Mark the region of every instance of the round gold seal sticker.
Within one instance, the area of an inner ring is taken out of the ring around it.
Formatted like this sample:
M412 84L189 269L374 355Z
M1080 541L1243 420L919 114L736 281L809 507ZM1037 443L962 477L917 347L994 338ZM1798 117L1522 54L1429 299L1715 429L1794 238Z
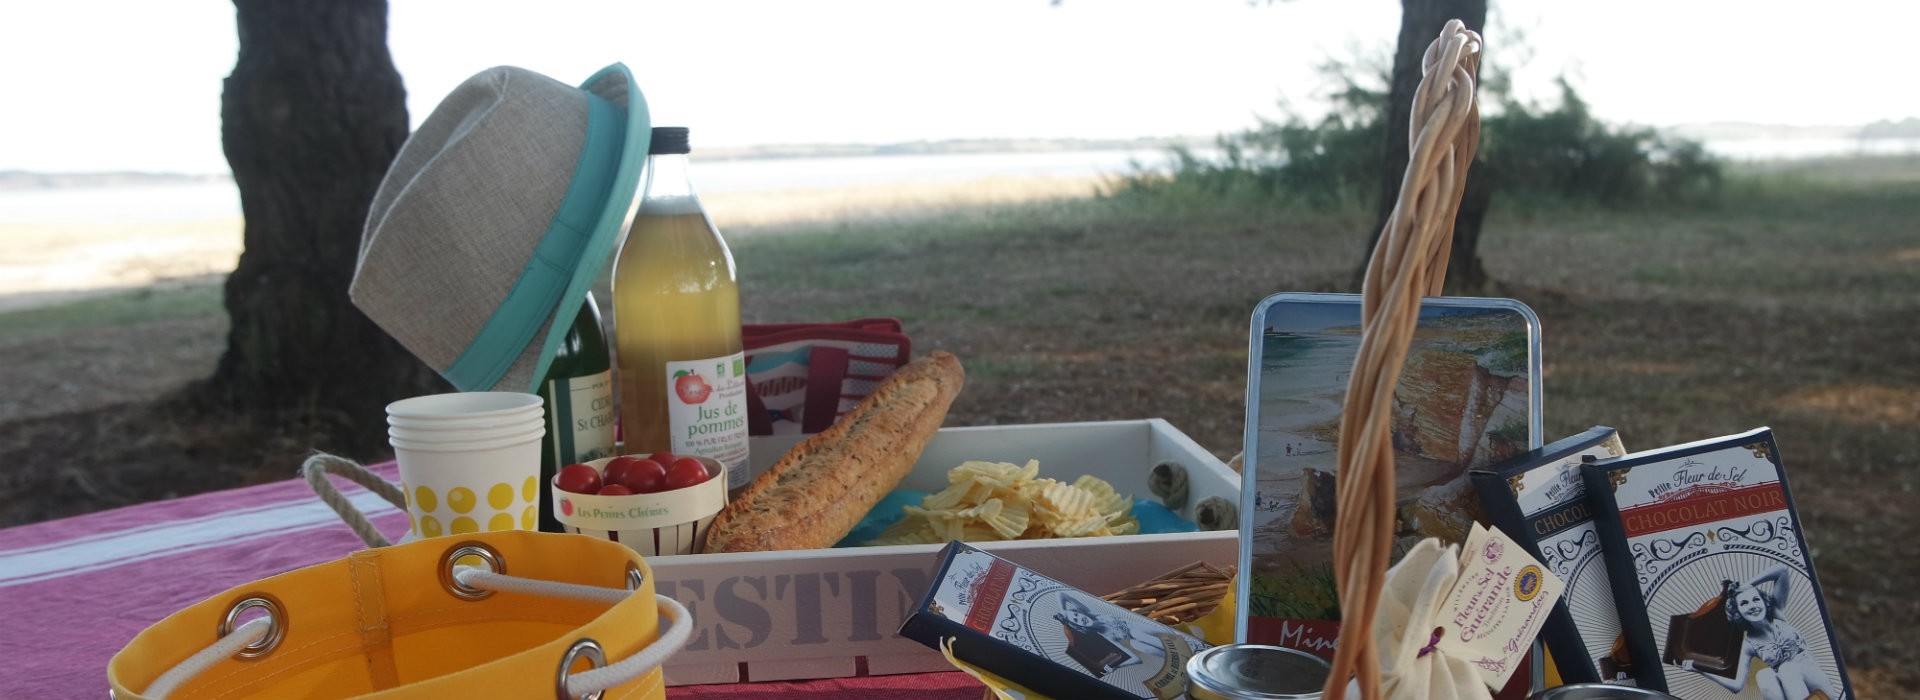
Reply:
M1539 594L1543 587L1543 572L1538 566L1528 565L1520 571L1515 580L1515 594L1518 600L1523 602L1530 601Z

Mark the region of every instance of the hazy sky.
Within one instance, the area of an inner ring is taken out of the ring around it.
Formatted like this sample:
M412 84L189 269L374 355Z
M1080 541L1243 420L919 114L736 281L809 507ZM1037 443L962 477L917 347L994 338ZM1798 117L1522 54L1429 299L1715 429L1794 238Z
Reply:
M1250 128L1259 116L1280 117L1279 100L1309 108L1322 87L1313 68L1327 56L1386 55L1397 31L1399 0L1066 0L1057 7L1044 0L391 0L390 46L409 93L409 110L416 125L461 80L491 65L516 64L574 84L612 61L633 67L658 123L691 126L696 148L774 143L883 142L975 137L1110 137L1207 135ZM1920 23L1920 3L1892 0L1495 0L1488 48L1492 62L1518 67L1522 87L1547 85L1555 75L1566 74L1603 119L1654 125L1722 120L1823 126L1920 116L1911 33ZM232 68L236 50L232 4L216 0L72 0L12 3L0 16L0 169L225 172L218 121L221 81Z

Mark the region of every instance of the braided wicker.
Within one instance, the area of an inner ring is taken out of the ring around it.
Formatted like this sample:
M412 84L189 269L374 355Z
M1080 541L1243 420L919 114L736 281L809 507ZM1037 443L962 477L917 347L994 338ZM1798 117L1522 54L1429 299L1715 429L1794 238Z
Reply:
M1357 678L1362 698L1382 699L1379 654L1371 632L1391 556L1396 472L1391 447L1391 401L1402 372L1423 297L1441 294L1456 214L1479 137L1479 119L1474 93L1481 37L1453 19L1424 53L1422 79L1414 97L1409 135L1411 155L1396 204L1369 261L1362 293L1362 337L1342 412L1338 453L1337 510L1334 532L1334 565L1342 614L1339 640L1324 698L1342 700L1349 678Z

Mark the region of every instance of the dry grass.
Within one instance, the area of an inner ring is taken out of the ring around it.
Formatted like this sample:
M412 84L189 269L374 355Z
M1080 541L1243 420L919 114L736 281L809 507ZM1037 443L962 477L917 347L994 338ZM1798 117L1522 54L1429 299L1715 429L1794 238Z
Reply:
M1920 684L1920 600L1907 593L1920 584L1920 562L1905 554L1920 535L1920 251L1920 160L1885 159L1856 164L1804 164L1738 180L1722 206L1701 209L1618 212L1577 209L1494 213L1481 252L1505 293L1532 306L1543 320L1547 438L1606 423L1620 429L1630 448L1646 448L1770 425L1775 429L1856 684L1863 697L1903 697ZM749 322L829 320L880 314L904 319L918 350L949 349L966 363L970 379L948 422L950 426L1164 417L1222 457L1237 452L1242 432L1249 312L1262 297L1280 291L1339 291L1359 258L1370 216L1303 211L1267 202L1180 196L1149 202L1045 198L1088 188L1088 183L1057 183L1039 199L997 185L969 184L956 190L966 206L945 206L929 192L822 192L707 198L735 247ZM0 424L0 505L11 522L181 492L286 477L303 448L298 425L265 437L232 435L213 425L144 412L145 401L206 371L222 344L224 324L215 305L198 311L133 313L146 321L76 327L62 315L0 314L0 373L11 387L92 397L68 411L38 411L39 399L10 402ZM822 213L782 220L774 203L824 200ZM158 336L179 355L147 365L134 364ZM167 294L118 303L161 309ZM151 381L142 388L125 379L132 371Z

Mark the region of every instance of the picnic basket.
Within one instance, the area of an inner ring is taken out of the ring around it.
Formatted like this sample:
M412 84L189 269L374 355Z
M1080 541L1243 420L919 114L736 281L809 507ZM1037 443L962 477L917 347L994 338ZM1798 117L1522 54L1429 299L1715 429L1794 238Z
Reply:
M1362 289L1362 332L1340 419L1333 567L1342 617L1338 641L1323 698L1344 699L1351 678L1363 698L1382 700L1382 669L1406 669L1427 641L1423 632L1408 631L1405 639L1375 639L1376 621L1393 551L1395 480L1392 441L1392 398L1405 364L1424 296L1440 296L1446 275L1454 223L1479 138L1479 119L1474 90L1482 37L1452 19L1424 52L1422 77L1413 99L1409 131L1409 159L1398 197L1368 263ZM1401 684L1394 696L1402 697L1412 689Z
M1390 413L1393 392L1404 366L1423 298L1442 294L1455 218L1478 141L1479 118L1473 90L1482 38L1456 20L1448 22L1423 57L1423 78L1415 94L1410 127L1410 158L1397 202L1368 263L1362 294L1362 335L1340 420L1334 562L1342 619L1334 661L1321 697L1331 700L1347 697L1350 681L1364 698L1383 699L1382 668L1406 668L1426 639L1375 639L1376 619L1392 555L1395 486ZM1167 625L1190 623L1214 610L1228 596L1234 571L1196 563L1102 597ZM1424 697L1425 679L1401 679L1391 697ZM1453 697L1437 686L1435 697Z

